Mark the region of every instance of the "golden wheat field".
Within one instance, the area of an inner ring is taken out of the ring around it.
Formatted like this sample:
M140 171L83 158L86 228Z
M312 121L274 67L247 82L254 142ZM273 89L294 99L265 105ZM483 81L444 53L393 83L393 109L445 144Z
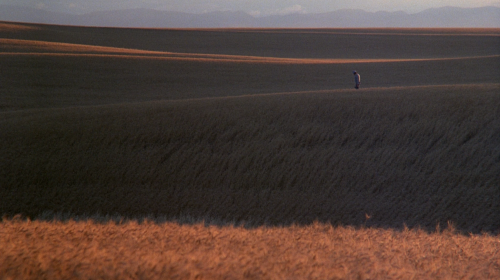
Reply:
M0 279L496 279L500 278L500 44L500 29L137 29L93 28L0 22L0 215ZM362 77L361 90L355 90L352 70L358 70Z
M325 279L495 279L499 277L500 242L497 237L486 235L465 236L455 233L452 227L438 233L429 234L421 230L407 230L397 231L390 229L339 227L315 223L306 226L245 228L206 226L202 224L184 225L169 222L160 225L150 222L139 223L133 222L118 225L114 223L98 224L90 221L78 222L3 221L0 233L1 253L0 269L4 279Z

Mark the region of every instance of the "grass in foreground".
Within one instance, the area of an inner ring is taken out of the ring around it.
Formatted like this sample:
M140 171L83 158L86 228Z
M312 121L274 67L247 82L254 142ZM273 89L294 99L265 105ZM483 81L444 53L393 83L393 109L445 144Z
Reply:
M83 222L53 222L4 220L0 225L0 275L5 279L199 279L465 279L500 279L500 236L482 235L457 235L451 227L441 232L429 233L419 230L355 229L351 227L335 227L317 223L307 226L243 228L227 226L181 225L171 222L162 224L129 222L118 225L114 223L100 224L91 221Z

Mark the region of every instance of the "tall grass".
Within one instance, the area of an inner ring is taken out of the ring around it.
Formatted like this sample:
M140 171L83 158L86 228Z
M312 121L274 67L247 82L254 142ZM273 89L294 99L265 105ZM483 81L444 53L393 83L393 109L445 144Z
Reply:
M500 229L500 158L500 98L497 84L486 85L386 88L357 91L339 91L158 102L2 113L0 151L3 156L0 168L0 212L12 215L20 213L33 218L49 211L85 215L100 214L117 214L129 217L149 215L174 219L182 216L207 217L229 222L245 222L250 225L306 224L317 220L338 225L362 225L400 228L404 225L432 229L451 220L460 231L479 232L483 231L496 232ZM372 216L367 222L364 214Z
M355 229L351 227L336 227L317 223L302 227L261 227L253 229L246 229L239 227L222 227L165 223L160 225L149 222L139 224L135 222L98 224L94 222L54 222L3 220L0 224L0 277L7 279L200 279L461 279L465 278L482 279L498 279L500 275L500 243L498 237L483 235L464 236L455 234L452 227L430 234L420 230Z

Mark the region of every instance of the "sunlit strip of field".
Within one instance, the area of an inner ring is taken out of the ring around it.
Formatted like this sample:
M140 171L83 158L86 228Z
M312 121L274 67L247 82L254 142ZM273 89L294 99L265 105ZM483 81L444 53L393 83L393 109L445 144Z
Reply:
M118 224L111 222L101 224L90 221L49 222L4 220L0 225L0 275L6 279L38 279L42 278L65 279L295 279L500 279L500 236L456 234L450 225L446 230L429 233L419 230L395 230L366 228L340 227L316 223L306 226L245 228L230 226L181 225L173 222L160 223L146 222L139 224L135 221Z
M62 52L80 53L84 52L91 53L116 53L139 54L157 54L170 55L175 54L170 52L150 51L112 47L78 44L32 40L10 39L6 39L0 38L0 49L27 50L31 52L41 51Z
M172 60L179 61L217 62L243 63L262 64L346 64L369 63L393 63L414 62L435 61L458 60L483 59L486 58L498 58L500 55L481 56L469 57L447 58L425 59L295 59L281 58L241 59L211 58L205 58L166 56L148 56L123 54L92 54L70 53L0 53L0 55L34 56L74 57L90 57L113 58L136 59Z
M250 63L269 64L342 64L365 63L384 63L407 62L442 61L471 59L498 58L500 55L477 56L457 57L429 58L374 59L335 59L285 58L234 55L225 55L167 52L153 51L99 46L51 42L28 40L6 39L0 39L0 50L4 50L0 55L33 56L47 56L62 57L66 56L77 57L115 57L133 59L155 59L185 61L216 62Z
M38 29L40 28L29 25L23 24L2 23L0 23L0 32L5 32L3 31L10 32L24 31L35 30L40 30Z

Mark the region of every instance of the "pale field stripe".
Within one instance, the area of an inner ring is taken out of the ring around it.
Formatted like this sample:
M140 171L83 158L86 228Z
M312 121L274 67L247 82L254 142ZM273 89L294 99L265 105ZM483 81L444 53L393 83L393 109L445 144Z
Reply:
M38 108L26 109L18 111L8 111L0 112L0 116L5 116L18 113L51 111L58 110L63 110L85 108L109 108L122 106L156 104L181 103L185 103L203 101L230 100L233 99L245 99L265 97L295 95L320 94L356 93L370 93L384 91L388 92L424 89L461 89L465 88L472 89L476 88L491 89L496 89L500 90L500 83L483 83L481 84L455 84L433 85L403 86L385 87L367 87L360 90L352 89L336 89L320 90L302 91L282 92L251 94L246 94L230 96L207 97L197 98L173 99L166 99L131 102L123 102L108 104L70 106L62 108Z
M140 103L171 102L184 102L202 100L221 100L228 99L251 98L255 98L268 96L287 95L317 94L345 93L354 92L358 92L360 93L365 92L388 91L414 90L417 89L444 89L457 88L455 89L464 88L478 88L478 87L490 89L500 89L500 83L490 83L484 84L455 84L433 85L404 86L386 87L369 87L359 90L348 88L350 89L332 89L324 90L302 91L268 93L256 94L248 94L232 96L209 97L185 99L171 100L161 100L140 102Z

